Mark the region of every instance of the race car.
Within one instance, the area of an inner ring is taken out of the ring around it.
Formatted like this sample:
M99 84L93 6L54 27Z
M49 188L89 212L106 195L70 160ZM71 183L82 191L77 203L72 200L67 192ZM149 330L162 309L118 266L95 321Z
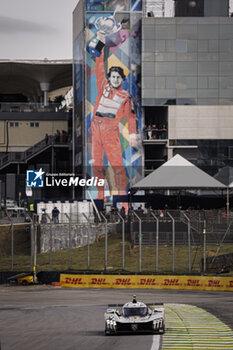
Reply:
M159 334L163 334L165 332L164 313L164 308L162 303L160 304L156 303L146 304L142 302L138 301L134 295L132 301L122 305L118 304L113 304L109 305L104 315L105 321L105 335L108 335L120 333L140 333L147 332Z
M17 284L28 285L38 283L38 279L37 276L34 277L33 271L32 273L22 273L12 276L8 278L8 281L13 284L13 283ZM35 282L34 280L35 279Z

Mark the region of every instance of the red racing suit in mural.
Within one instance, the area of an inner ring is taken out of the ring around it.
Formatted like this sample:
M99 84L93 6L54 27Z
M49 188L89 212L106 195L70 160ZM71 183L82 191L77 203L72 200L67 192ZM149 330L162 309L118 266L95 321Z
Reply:
M128 182L126 172L123 161L122 150L120 140L119 122L125 117L127 121L130 138L129 143L132 137L136 137L136 117L134 112L132 96L120 85L119 88L114 88L106 78L104 66L104 56L102 52L100 57L96 59L95 69L98 94L94 105L93 118L91 124L91 157L94 177L105 178L103 160L105 153L113 171L117 191L119 196L126 194L126 189ZM103 187L98 187L98 199L104 199L104 191Z

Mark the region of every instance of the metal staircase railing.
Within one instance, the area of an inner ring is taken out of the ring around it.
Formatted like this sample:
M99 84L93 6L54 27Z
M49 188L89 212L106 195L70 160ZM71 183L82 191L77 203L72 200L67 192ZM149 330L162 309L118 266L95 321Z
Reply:
M10 152L0 158L0 169L2 169L12 163L25 163L31 158L43 151L47 148L51 147L53 145L67 145L68 141L63 142L61 138L61 136L58 140L54 135L51 135L47 137L49 138L45 138L26 150L27 151L19 152Z

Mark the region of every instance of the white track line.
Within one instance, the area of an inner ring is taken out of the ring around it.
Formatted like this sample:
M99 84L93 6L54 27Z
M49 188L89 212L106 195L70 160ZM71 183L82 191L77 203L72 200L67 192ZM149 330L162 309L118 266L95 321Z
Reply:
M154 335L153 338L153 340L152 345L150 350L159 350L160 348L160 337L162 336L158 335Z

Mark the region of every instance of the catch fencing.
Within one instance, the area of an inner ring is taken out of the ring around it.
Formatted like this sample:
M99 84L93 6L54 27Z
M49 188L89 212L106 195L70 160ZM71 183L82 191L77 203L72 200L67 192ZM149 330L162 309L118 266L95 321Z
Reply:
M217 272L221 270L225 262L230 265L233 259L218 257L232 253L233 241L233 218L231 212L228 217L224 211L218 210L201 211L163 210L131 211L126 217L116 210L108 213L102 212L91 215L85 213L68 215L64 214L59 215L59 219L55 221L52 216L47 214L39 219L37 215L30 216L27 212L16 218L7 216L0 220L0 270L32 270L36 266L41 270L69 270L74 269L78 270L110 272L116 271L141 273L145 272L156 273L196 273ZM27 240L27 251L23 252L24 260L18 246ZM78 247L86 247L85 256L75 255ZM99 264L97 251L101 251L103 264ZM118 245L117 254L114 250L113 243ZM58 258L58 252L63 252L62 258ZM229 270L233 266L225 266ZM85 264L81 263L85 259Z

